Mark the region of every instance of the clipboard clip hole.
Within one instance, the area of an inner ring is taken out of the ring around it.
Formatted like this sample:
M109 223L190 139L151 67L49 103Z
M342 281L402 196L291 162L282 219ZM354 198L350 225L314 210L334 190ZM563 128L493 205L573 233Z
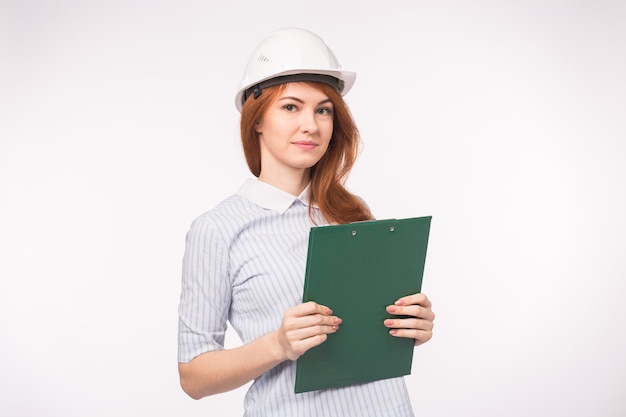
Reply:
M358 231L354 230L351 232L352 236L354 236L358 233L356 232Z
M395 230L395 227L394 226L390 226L389 230L392 232L396 231Z

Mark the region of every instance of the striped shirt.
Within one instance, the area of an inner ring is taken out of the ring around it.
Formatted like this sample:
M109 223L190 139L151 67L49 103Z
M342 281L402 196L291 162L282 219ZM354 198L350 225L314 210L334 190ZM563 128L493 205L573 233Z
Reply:
M178 361L184 363L205 352L223 349L225 332L229 321L243 342L247 343L280 327L284 311L302 301L309 229L314 225L309 216L308 187L298 198L256 179L250 179L233 195L194 221L187 235L183 267L182 288L179 312ZM270 417L275 416L310 417L378 417L383 416L408 417L413 415L404 379L394 378L340 388L294 394L296 361L285 361L256 379L245 396L245 417ZM313 205L313 214L318 224L324 223L319 210Z

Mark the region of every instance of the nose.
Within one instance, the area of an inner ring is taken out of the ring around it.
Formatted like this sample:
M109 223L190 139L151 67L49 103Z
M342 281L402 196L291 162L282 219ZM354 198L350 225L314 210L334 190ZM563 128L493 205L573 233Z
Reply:
M300 121L301 127L301 131L304 133L315 134L318 130L318 126L316 118L314 112L305 111L301 113Z

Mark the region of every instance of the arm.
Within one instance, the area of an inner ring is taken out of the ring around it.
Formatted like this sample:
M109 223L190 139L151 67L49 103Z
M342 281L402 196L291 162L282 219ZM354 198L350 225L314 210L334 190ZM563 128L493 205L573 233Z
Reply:
M188 395L195 399L231 390L243 385L261 375L285 360L295 360L309 349L322 343L327 339L327 334L336 332L342 320L333 315L329 308L312 302L308 302L294 307L286 311L280 328L240 347L229 349L206 352L194 358L191 362L178 364L181 386Z
M434 325L435 314L433 313L431 303L425 294L420 293L399 298L394 304L386 308L388 313L396 315L404 315L413 316L412 318L392 319L388 319L384 321L384 325L392 330L388 331L392 336L399 337L411 338L415 339L415 346L421 345L431 339Z

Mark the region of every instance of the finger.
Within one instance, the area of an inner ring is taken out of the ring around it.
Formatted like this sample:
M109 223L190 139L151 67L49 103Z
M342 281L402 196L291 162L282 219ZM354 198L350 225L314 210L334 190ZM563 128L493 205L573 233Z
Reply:
M398 315L406 315L432 321L435 319L435 315L433 311L429 307L425 307L418 305L410 305L406 306L390 305L392 306L387 306L386 311L391 314Z
M410 318L411 319L388 319L384 321L384 325L389 328L396 329L410 329L419 330L432 331L434 327L433 321Z
M293 307L287 311L292 312L296 316L300 316L316 314L328 315L332 315L333 311L328 307L317 303L313 301L308 301L310 302L303 303Z
M426 342L432 338L432 331L421 330L411 329L393 329L388 332L393 336L396 337L415 339L414 345L417 346L422 344Z
M336 316L329 316L318 314L310 315L292 318L286 321L284 326L288 329L299 329L306 328L314 326L337 326L342 323L342 319Z
M333 333L337 331L339 327L338 325L315 325L312 326L288 330L286 334L287 338L291 343L303 340L320 335Z
M321 344L327 340L327 334L320 334L304 339L296 341L291 344L293 355L288 355L289 359L295 360L307 351L312 348Z
M328 334L336 332L341 321L338 317L321 315L323 314L308 315L296 317L290 315L293 311L285 313L281 327L278 331L279 342L283 348L287 358L291 360L295 360L307 350L322 343L326 340Z
M407 296L403 297L397 300L393 305L399 306L416 305L420 305L426 308L431 308L431 302L425 294L421 293L417 293Z

